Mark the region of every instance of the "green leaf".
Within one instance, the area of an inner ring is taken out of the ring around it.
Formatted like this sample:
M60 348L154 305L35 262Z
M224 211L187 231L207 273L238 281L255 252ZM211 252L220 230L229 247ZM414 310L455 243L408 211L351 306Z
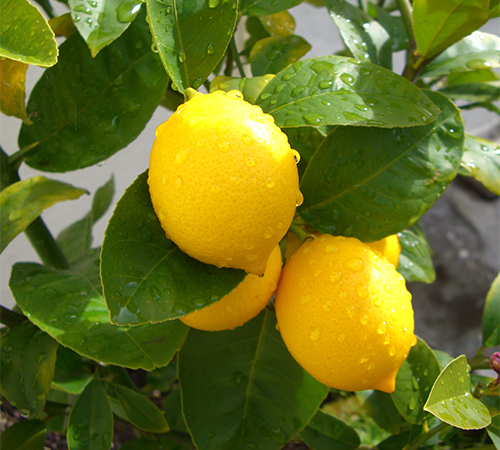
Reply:
M418 281L430 284L435 281L436 275L432 260L432 252L422 228L417 222L409 228L398 233L401 250L399 262L398 271L408 282L414 282Z
M105 213L110 206L114 193L114 179L112 175L110 180L96 191L93 201L91 209L84 217L66 228L58 235L57 242L67 259L72 263L85 256L91 247L92 241L92 227Z
M142 394L135 391L124 386L118 385L115 388L118 401L128 421L139 429L149 432L156 433L164 433L169 431L169 427L162 413L154 403Z
M304 430L299 434L306 443L306 444L315 450L350 450L357 449L360 443L360 438L354 429L335 417L321 410L318 410Z
M307 424L328 392L328 388L315 380L298 365L288 352L276 328L276 320L273 314L266 310L258 316L235 330L214 333L192 330L179 354L178 364L185 420L198 450L231 450L252 448L279 449Z
M199 262L185 254L171 241L166 238L152 206L147 183L147 171L144 171L129 187L119 201L107 228L101 256L102 266L101 274L105 297L112 323L120 325L134 325L146 323L156 323L177 318L195 311L218 300L233 290L247 275L243 270L219 268Z
M238 78L223 76L218 76L213 79L210 86L210 92L213 92L217 90L222 90L227 92L234 89L240 91L243 95L245 100L250 103L255 103L257 98L267 84L276 75L272 74L267 74L263 76L248 78Z
M377 450L399 450L404 449L406 445L411 443L415 441L422 433L423 426L418 425L412 425L410 429L402 431L402 432L396 435L390 436L382 441L376 446Z
M70 8L74 22L81 36L85 39L93 57L95 57L99 51L119 37L126 29L134 19L138 13L141 5L141 1L129 0L98 0L87 2L80 0L69 0L68 5Z
M398 129L347 127L335 127L323 142L310 160L300 185L305 200L298 210L303 219L319 231L335 235L354 236L366 242L372 242L405 229L417 222L439 197L457 173L463 152L464 127L460 112L453 103L442 94L428 91L428 95L442 110L437 121L426 126Z
M495 414L492 418L490 425L486 428L487 433L497 449L499 449L500 447L500 414Z
M290 9L302 3L305 0L274 0L270 2L269 0L240 0L239 11L240 15L257 16L264 16L277 13L286 10Z
M482 324L483 346L488 347L492 347L500 345L500 317L499 313L500 309L500 273L493 282L487 294L483 313Z
M295 30L296 24L294 17L287 11L283 11L273 14L256 17L270 36L284 36L288 35L293 34Z
M498 0L490 0L490 5L489 16L490 20L492 18L499 17L500 15L500 1Z
M47 428L44 421L36 419L30 420L23 420L14 424L8 428L4 430L1 438L2 450L43 450L45 442Z
M120 450L164 450L165 448L159 442L146 438L140 438L136 439L130 440L124 443L120 448Z
M1 344L0 391L11 404L25 414L30 414L41 418L54 374L57 348L58 344L49 336L30 322L25 321L20 324L11 328L7 333L3 334L0 340Z
M273 74L277 73L289 65L297 61L305 55L311 49L311 45L303 38L299 36L290 34L285 36L272 36L259 40L253 47L250 53L249 59L253 76L261 76L267 74Z
M132 142L147 124L158 105L167 85L168 78L157 56L150 51L151 39L149 29L141 14L121 37L105 48L93 59L86 44L78 34L74 34L60 46L60 59L57 65L45 71L32 91L28 104L28 113L36 113L30 126L23 125L20 131L19 144L21 148L38 142L37 146L26 155L26 163L36 169L54 172L63 172L87 167L106 159Z
M268 84L257 99L257 103L265 112L273 115L278 126L287 127L334 125L349 125L383 127L406 127L426 124L436 119L439 110L422 91L406 79L389 70L373 64L339 56L322 56L296 62L275 76Z
M399 433L404 422L403 418L397 409L391 396L391 395L385 392L374 390L368 395L364 401L363 406L369 415L377 424L381 428L392 434L396 434Z
M438 2L431 0L414 0L412 17L418 52L426 59L433 57L449 47L456 42L478 29L488 21L489 0L442 0Z
M223 57L232 37L238 16L238 0L190 0L147 0L148 19L152 32L155 51L159 53L162 62L172 81L178 90L183 93L189 87L196 89L201 86L206 79L214 70Z
M424 70L421 74L422 77L430 77L447 75L456 72L473 71L500 67L500 37L495 35L476 31L450 47L431 62Z
M163 409L168 423L171 429L178 432L185 433L189 433L185 423L184 416L182 413L182 409L181 390L179 386L176 386L173 390L168 396L165 400Z
M440 420L460 429L481 429L486 427L491 422L491 418L487 408L478 400L472 396L471 391L470 375L468 369L467 360L465 356L461 355L448 364L441 373L435 382L428 399L424 406L424 410L430 412Z
M51 387L72 394L77 395L81 393L89 382L94 378L90 368L85 363L82 356L68 348L67 347L59 346L57 353L57 357L53 382Z
M381 7L372 3L368 3L368 13L377 20L380 25L389 33L391 41L391 47L393 52L396 52L408 49L410 40L403 19L400 15L392 15Z
M457 85L469 83L480 83L492 81L498 81L500 78L493 70L489 69L482 69L465 72L458 72L449 74L446 79L446 87Z
M295 128L284 128L283 130L287 136L291 147L299 152L300 156L300 160L297 166L300 178L302 177L311 158L325 138L325 135L322 128L318 127L299 127Z
M399 370L396 379L396 389L391 395L396 407L405 420L414 424L422 424L425 419L425 415L423 407L428 397L432 387L441 370L439 362L435 354L422 339L417 338L417 342L411 349L407 359L403 364Z
M452 86L445 87L439 90L442 93L455 100L460 99L472 102L491 102L500 99L500 81L489 81L491 82L457 84Z
M5 57L28 64L32 64L44 67L50 67L57 63L58 51L57 43L52 30L42 13L33 5L27 0L18 0L14 1L2 1L0 4L0 56Z
M17 235L21 233L46 209L58 202L76 199L88 191L80 189L59 181L48 179L42 176L36 176L36 177L18 182L11 185L0 192L0 206L2 210L1 221L1 235L0 252L2 252L7 246Z
M113 434L113 416L106 393L98 379L93 379L86 387L74 405L70 414L67 437L69 450L108 450L111 446Z
M147 379L148 383L152 390L157 390L166 393L170 391L173 383L177 380L177 365L175 361L171 361L169 365L154 370L147 373Z
M109 314L101 292L98 261L99 251L95 251L93 257L82 261L68 270L56 270L33 263L19 263L14 265L10 282L10 286L17 303L26 315L38 326L63 345L86 357L108 364L112 364L135 369L140 368L148 370L167 365L183 343L189 328L179 321L172 321L154 325L146 325L132 328L115 326L110 323Z
M339 30L345 46L349 49L354 57L362 61L368 61L390 69L392 68L392 49L390 36L384 27L363 11L344 0L326 0L325 2L329 13Z

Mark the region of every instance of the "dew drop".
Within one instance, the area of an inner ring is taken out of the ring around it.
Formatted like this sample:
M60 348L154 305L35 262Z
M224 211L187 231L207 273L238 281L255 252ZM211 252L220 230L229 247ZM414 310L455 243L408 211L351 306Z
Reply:
M352 271L359 272L363 270L364 268L364 263L362 259L360 258L354 258L349 260L344 263L344 267Z
M181 50L178 54L178 59L181 64L185 62L186 60L186 54L184 50Z
M366 298L368 295L368 288L366 285L362 285L362 284L357 286L357 291L358 295L362 298Z
M377 333L380 334L384 334L386 331L386 322L382 322L378 327L377 329Z
M210 55L214 54L215 50L215 48L213 44L214 43L209 43L207 46L206 51L208 55Z
M252 167L256 165L255 159L253 155L245 154L244 156L244 160L245 164L249 167Z
M300 153L295 150L292 149L292 151L294 158L295 164L298 164L301 158Z
M268 177L267 181L266 182L266 186L269 188L273 188L275 184L275 183L272 177Z
M249 146L253 145L253 141L252 137L247 135L243 135L242 139L245 144Z
M297 190L296 197L296 205L297 207L301 205L303 203L304 199L303 195L300 190Z

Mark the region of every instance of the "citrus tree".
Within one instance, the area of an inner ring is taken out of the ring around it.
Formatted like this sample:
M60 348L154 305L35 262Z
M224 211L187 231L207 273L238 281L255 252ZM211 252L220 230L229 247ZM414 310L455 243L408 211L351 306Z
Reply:
M500 145L467 133L461 111L481 107L500 114L495 102L499 97L500 38L477 30L500 13L499 0L318 1L316 6L335 23L346 47L341 52L307 59L310 43L294 33L296 21L288 11L302 0L64 0L66 13L58 15L47 0L13 0L0 3L1 111L23 121L18 138L19 150L9 155L1 150L1 251L24 231L43 263L19 262L13 265L9 284L17 305L12 310L1 306L1 395L26 418L3 432L2 449L42 449L48 431L65 435L69 449L111 449L116 428L133 430L123 449L315 449L500 449L500 380L476 372L489 367L500 375L500 277L495 279L484 301L482 343L474 358L448 355L415 336L411 299L404 282L432 283L435 277L429 245L419 222L457 175L474 178L500 196ZM101 248L92 247L92 228L111 205L114 189L113 179L95 190L90 211L54 238L40 216L47 207L90 192L43 175L21 180L17 171L22 163L42 172L69 172L100 163L136 140L159 106L173 113L157 130L148 172L140 173L116 204ZM29 64L46 68L25 103L25 74ZM405 67L401 74L392 71L393 54L405 52ZM246 35L237 49L235 30Z

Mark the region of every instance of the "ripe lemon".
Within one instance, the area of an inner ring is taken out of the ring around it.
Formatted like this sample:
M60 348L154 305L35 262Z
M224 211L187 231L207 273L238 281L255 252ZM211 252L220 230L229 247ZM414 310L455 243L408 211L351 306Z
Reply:
M394 234L384 238L378 241L368 243L366 244L383 254L391 264L393 264L396 269L399 263L399 258L401 251L401 247L399 241L398 235Z
M330 387L348 391L375 389L391 393L395 388L395 378L399 368L406 358L411 347L415 342L413 313L410 294L406 289L404 280L387 260L367 245L354 238L334 237L329 234L304 243L284 266L276 294L275 305L279 329L287 348L299 364L316 379Z
M270 256L264 276L260 277L249 273L245 278L234 290L217 302L208 307L180 318L180 320L189 326L198 329L208 331L217 331L233 329L245 323L254 317L265 307L275 291L280 276L282 264L281 253L279 246L276 246Z
M185 103L164 123L158 127L150 158L148 183L153 207L167 236L186 253L202 262L220 267L238 268L257 275L263 274L272 251L285 234L294 216L296 205L303 200L298 187L297 152L291 149L286 136L275 124L271 116L263 113L261 108L244 101L239 91L217 91L203 95L198 93Z

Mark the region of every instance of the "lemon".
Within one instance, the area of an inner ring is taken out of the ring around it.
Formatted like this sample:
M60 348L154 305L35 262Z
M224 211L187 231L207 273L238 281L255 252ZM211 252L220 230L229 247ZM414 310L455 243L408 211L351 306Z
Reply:
M276 294L275 303L278 325L283 339L288 349L297 362L316 379L330 387L348 391L375 389L391 393L395 388L395 378L398 370L415 342L413 313L410 294L407 290L403 279L382 255L357 239L323 235L304 243L284 266Z
M200 261L220 267L238 268L257 275L263 274L272 251L286 233L294 216L296 205L303 200L298 187L297 152L291 149L286 136L275 124L272 116L263 113L261 108L244 101L239 91L217 91L206 95L198 93L185 103L164 123L157 128L155 140L150 157L148 182L153 207L166 234L181 250Z
M394 234L384 238L378 241L367 243L371 248L375 249L384 255L390 263L394 265L397 269L399 262L399 258L401 251L401 244L400 246L398 235Z
M280 247L276 246L270 256L264 276L260 277L249 273L245 278L234 290L217 302L203 309L180 318L180 320L189 326L198 329L208 331L218 331L232 329L242 325L257 315L267 304L274 293L280 276L282 264Z

